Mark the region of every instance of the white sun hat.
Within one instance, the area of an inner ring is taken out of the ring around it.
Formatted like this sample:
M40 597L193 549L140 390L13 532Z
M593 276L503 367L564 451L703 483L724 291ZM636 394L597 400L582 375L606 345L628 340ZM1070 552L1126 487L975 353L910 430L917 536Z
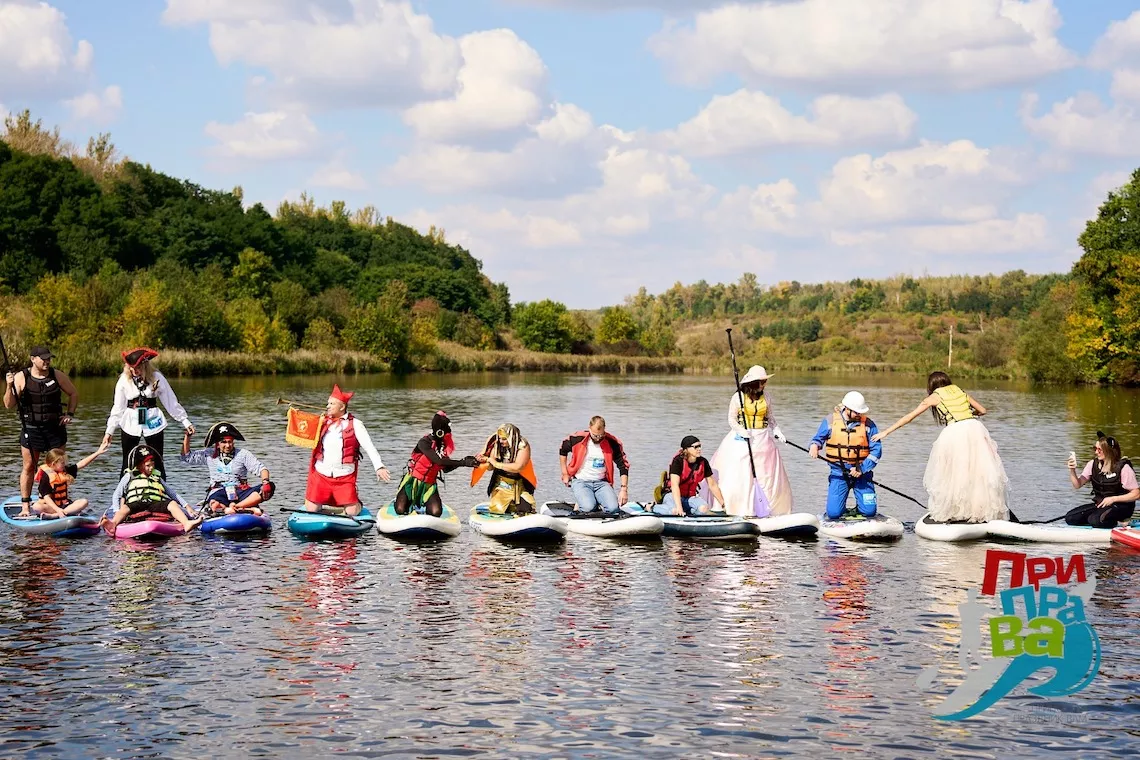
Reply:
M856 391L850 391L844 397L842 401L842 406L850 410L859 414L865 414L869 411L869 407L863 395Z
M754 364L740 381L741 385L745 385L751 382L766 380L770 377L764 368L764 367Z

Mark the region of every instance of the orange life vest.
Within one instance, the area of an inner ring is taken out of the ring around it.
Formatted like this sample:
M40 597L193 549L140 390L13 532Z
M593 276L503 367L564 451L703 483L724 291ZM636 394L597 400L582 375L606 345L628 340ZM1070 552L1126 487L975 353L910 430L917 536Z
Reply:
M827 461L852 466L860 465L870 454L868 428L862 420L858 422L853 430L847 431L847 424L838 408L833 414L830 434L825 444L825 450L824 457Z
M64 506L70 501L69 496L69 487L71 479L66 473L58 473L46 465L41 465L37 479L37 483L42 479L46 479L51 491L50 497L57 506Z

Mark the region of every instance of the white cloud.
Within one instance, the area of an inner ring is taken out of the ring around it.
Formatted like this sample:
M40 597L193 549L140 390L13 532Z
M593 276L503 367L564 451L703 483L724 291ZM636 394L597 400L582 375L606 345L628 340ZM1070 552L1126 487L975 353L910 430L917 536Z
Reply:
M402 106L454 93L461 60L459 45L453 38L435 33L431 17L416 13L408 1L352 0L350 8L344 1L307 3L291 0L279 8L277 3L261 0L245 3L212 1L196 5L186 0L168 0L164 19L173 24L209 23L210 45L218 61L225 66L237 62L269 72L269 80L252 80L279 103L337 107Z
M458 89L454 97L417 104L405 111L403 120L412 127L419 138L439 142L451 142L516 130L537 120L545 106L542 92L546 77L546 68L537 52L509 29L498 29L469 34L459 40L463 63L457 74Z
M798 0L794 2L744 5L735 3L697 14L691 25L669 22L650 42L650 49L668 64L680 81L701 85L724 73L736 73L751 87L775 82L816 89L861 91L903 84L916 88L965 90L1023 83L1074 65L1077 57L1061 45L1055 34L1062 20L1051 0L912 0Z
M820 205L814 210L817 216L839 226L853 228L895 223L954 222L978 222L995 218L997 202L1008 195L1011 187L1021 182L1023 176L1009 163L997 160L990 149L981 148L966 139L945 144L923 140L918 147L886 153L879 157L863 154L840 159L820 184Z
M47 3L30 0L0 0L0 95L20 97L62 95L80 91L89 77L94 54L93 47L85 39L73 44L64 13Z
M600 12L634 10L659 10L671 13L683 12L713 7L724 4L727 0L505 0L512 5L546 8L565 8L569 10Z
M778 99L761 92L742 89L729 95L717 96L694 117L666 134L665 139L673 147L688 155L699 156L725 156L781 146L832 146L904 140L909 137L918 117L896 93L866 99L837 95L826 95L815 99L808 107L808 116L796 116L783 107Z
M1140 69L1121 69L1114 72L1110 92L1114 100L1118 102L1127 102L1140 103Z
M101 92L89 92L75 98L64 101L65 105L70 109L73 118L79 121L89 122L97 124L104 124L115 121L123 106L121 87L113 85L107 87Z
M599 163L613 138L607 130L596 128L587 112L571 104L558 104L552 117L534 126L531 135L507 150L482 150L467 146L428 144L418 146L397 161L386 173L388 181L415 183L434 193L490 192L523 197L558 197L596 183Z
M1074 153L1098 156L1123 158L1140 156L1140 115L1133 107L1118 103L1109 108L1093 93L1083 92L1062 102L1055 103L1049 111L1035 116L1039 99L1035 94L1024 97L1021 109L1022 122L1029 131L1057 148Z
M1131 14L1125 21L1115 21L1111 23L1104 34L1097 40L1088 58L1089 66L1100 69L1111 69L1120 65L1140 64L1140 10Z
M774 183L760 185L754 188L742 187L722 198L717 209L706 215L706 220L714 225L723 222L744 222L750 227L766 231L788 234L797 234L796 224L799 217L799 208L797 203L798 189L789 179L784 178Z
M960 256L1013 253L1044 247L1049 243L1049 224L1042 214L1019 213L1010 219L1002 218L987 219L966 224L944 225L924 225L899 228L893 231L893 247L897 250L909 250L924 253L948 253Z
M368 189L368 183L359 172L355 172L345 166L342 159L337 158L318 168L309 178L306 184L325 188L356 191L362 191Z
M268 161L309 157L316 153L320 145L320 136L316 127L306 114L292 111L274 111L258 113L247 112L240 121L230 124L224 124L212 121L207 124L203 131L219 143L209 151L216 157L260 161Z

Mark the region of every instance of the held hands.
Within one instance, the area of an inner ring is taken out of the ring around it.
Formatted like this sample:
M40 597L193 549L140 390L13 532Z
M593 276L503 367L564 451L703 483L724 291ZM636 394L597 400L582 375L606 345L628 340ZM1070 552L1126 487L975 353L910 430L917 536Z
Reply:
M391 478L390 474L386 467L382 467L378 469L377 468L376 473L378 481L390 482Z
M196 431L194 426L191 424L185 428L187 434L191 435L192 436L194 435Z
M102 455L108 451L110 447L110 442L109 438L105 438L101 443L98 449L96 450L95 455L96 456Z
M105 434L102 440L102 445L109 446L111 442L112 438L111 434Z

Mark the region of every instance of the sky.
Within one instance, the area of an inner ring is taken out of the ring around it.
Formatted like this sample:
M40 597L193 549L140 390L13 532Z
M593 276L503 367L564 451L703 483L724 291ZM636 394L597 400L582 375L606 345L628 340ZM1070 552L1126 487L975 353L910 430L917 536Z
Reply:
M1140 167L1140 11L1135 0L737 0L100 0L0 0L0 113L30 110L78 144L107 131L122 154L171 175L221 190L241 186L247 204L262 203L271 211L306 192L322 205L341 199L426 231L433 225L480 260L488 277L508 283L513 303L551 298L578 309L617 303L643 286L656 294L679 282L731 282L750 271L764 284L929 274L1067 271L1080 254L1076 238L1101 201Z

